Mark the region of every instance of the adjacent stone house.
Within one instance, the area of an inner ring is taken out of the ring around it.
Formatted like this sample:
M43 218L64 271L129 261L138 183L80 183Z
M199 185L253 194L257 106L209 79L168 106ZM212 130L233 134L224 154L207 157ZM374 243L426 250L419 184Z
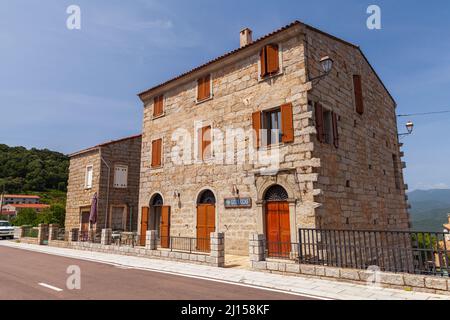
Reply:
M85 232L92 228L98 232L104 228L112 228L113 230L136 231L137 227L141 145L141 135L137 135L105 143L71 154L70 161L66 211L66 219L65 226L68 231L75 228ZM91 225L89 221L90 208L94 194L97 194L97 204L98 218L96 225Z
M241 30L239 48L177 77L138 94L144 106L139 199L139 232L144 242L146 230L159 230L160 236L208 238L211 231L225 232L226 253L247 254L249 233L263 233L270 242L296 242L298 227L388 229L407 229L409 224L396 119L396 103L360 49L356 46L300 22L295 22L254 41L250 29ZM331 72L323 73L324 61L332 64Z

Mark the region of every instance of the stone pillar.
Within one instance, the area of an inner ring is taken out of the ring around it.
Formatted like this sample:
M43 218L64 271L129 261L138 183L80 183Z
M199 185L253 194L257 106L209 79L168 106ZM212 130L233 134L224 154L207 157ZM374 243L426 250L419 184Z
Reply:
M148 230L146 234L146 241L145 245L146 249L151 250L156 250L157 248L157 231L155 230Z
M210 235L210 255L213 260L213 264L218 267L224 267L225 265L224 242L224 233L212 232Z
M79 234L79 230L78 228L74 228L69 231L69 242L78 242Z
M102 229L101 236L101 244L104 245L110 245L112 241L112 229L108 229L110 228L106 229Z
M28 226L20 226L19 228L18 226L18 231L17 236L19 239L24 237L25 231L27 227Z
M38 227L38 243L39 245L43 245L45 240L46 242L48 239L48 230L49 232L48 224L39 224Z
M249 256L250 260L253 264L253 262L265 261L265 236L264 234L252 233L249 237Z
M51 224L50 223L49 228L48 232L49 234L48 241L57 240L57 236L59 228L59 225L57 224Z

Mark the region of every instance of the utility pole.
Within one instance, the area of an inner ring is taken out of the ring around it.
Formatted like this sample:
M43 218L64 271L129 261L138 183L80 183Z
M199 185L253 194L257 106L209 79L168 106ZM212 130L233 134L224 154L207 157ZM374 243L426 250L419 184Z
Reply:
M3 183L3 188L1 196L0 205L0 215L4 214L3 213L3 206L5 191L5 183Z

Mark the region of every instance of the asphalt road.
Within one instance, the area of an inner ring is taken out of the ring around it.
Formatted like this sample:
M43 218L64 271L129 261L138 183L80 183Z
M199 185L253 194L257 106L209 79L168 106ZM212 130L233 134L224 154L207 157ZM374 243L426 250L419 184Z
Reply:
M119 300L214 300L310 300L310 298L301 296L236 285L136 269L126 269L111 265L45 254L23 250L4 247L0 247L0 299L21 299L34 299L44 300L75 299L79 300L94 299L102 300L106 299ZM71 275L66 273L67 268L72 265L79 266L81 273L81 289L69 290L66 285L67 278Z

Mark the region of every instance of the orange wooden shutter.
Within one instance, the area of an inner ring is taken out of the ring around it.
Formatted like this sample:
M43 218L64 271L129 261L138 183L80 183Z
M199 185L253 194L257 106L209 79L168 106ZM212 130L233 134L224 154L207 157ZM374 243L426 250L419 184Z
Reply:
M202 160L209 158L211 155L211 126L206 126L201 129L201 152Z
M163 95L154 98L154 104L153 115L156 116L161 115L163 112Z
M261 133L261 112L259 111L252 113L252 118L253 128L255 136L255 146L256 148L260 147Z
M161 165L161 151L162 139L160 139L152 141L152 161L151 166L153 167L157 167Z
M323 113L323 109L321 104L320 103L316 103L315 106L315 120L316 124L317 138L319 142L323 142L324 140L324 132Z
M279 58L278 45L274 44L270 44L268 45L267 46L267 73L272 75L278 73L279 71Z
M203 99L206 99L210 97L211 93L210 91L211 87L210 81L211 79L210 75L208 75L204 77L203 84Z
M204 88L203 90L204 84L204 80L203 78L199 78L198 80L197 89L197 100L200 101L204 99Z
M364 105L363 100L362 85L361 76L359 75L353 75L353 81L355 98L355 102L356 112L362 115L364 112Z
M146 232L148 228L148 222L149 208L147 207L142 207L141 216L141 225L140 240L140 244L141 246L145 246L146 238Z
M211 83L210 85L211 76L209 75L203 77L198 79L198 91L197 100L200 101L201 101L210 97L211 95Z
M162 206L161 211L160 233L161 241L161 247L164 248L169 248L170 244L170 206Z
M281 106L282 128L281 127L282 133L282 142L293 142L294 140L293 116L293 110L292 105L293 104L289 103Z
M338 129L337 118L337 114L333 112L332 115L332 119L333 133L333 137L334 145L337 149L339 146L339 136Z
M266 50L266 46L265 46L261 49L260 56L260 60L261 72L260 76L263 77L265 77L267 74L267 67Z

